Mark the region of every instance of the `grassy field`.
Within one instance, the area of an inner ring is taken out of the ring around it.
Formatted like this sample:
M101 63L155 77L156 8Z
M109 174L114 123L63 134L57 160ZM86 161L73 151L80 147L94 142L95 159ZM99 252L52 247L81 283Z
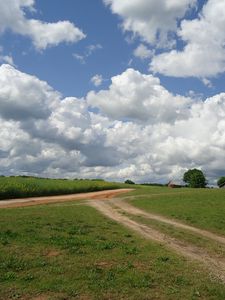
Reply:
M129 194L136 197L132 199L130 203L138 207L147 211L152 212L180 220L188 224L214 232L225 235L225 189L190 189L186 188L180 189L172 189L164 187L162 188L158 187L148 188L143 187L143 188Z
M124 184L114 183L97 180L74 180L52 179L37 178L27 177L21 177L0 177L0 200L3 199L20 198L27 197L40 196L57 195L77 193L97 191L120 188L127 186Z
M171 299L206 299L225 300L225 287L216 280L210 280L208 272L202 269L197 263L193 263L171 252L159 245L140 238L133 233L118 224L107 219L90 207L79 205L83 202L79 202L58 205L38 206L26 208L6 209L0 210L0 300L17 299L55 299L59 300L72 299Z

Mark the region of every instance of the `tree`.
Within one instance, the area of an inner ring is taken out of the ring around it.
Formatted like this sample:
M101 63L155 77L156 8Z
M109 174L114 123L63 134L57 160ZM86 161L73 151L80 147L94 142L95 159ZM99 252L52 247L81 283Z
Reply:
M133 181L128 179L128 180L125 181L125 184L135 184Z
M191 169L184 173L183 177L183 181L187 183L189 187L194 188L206 188L204 187L208 184L207 183L206 179L202 171L197 169Z
M225 183L225 176L222 176L217 182L217 184L219 187Z

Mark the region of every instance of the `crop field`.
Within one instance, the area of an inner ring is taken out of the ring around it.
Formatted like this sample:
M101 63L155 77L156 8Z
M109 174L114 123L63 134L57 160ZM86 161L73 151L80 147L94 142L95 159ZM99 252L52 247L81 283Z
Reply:
M112 183L106 182L102 180L73 180L53 179L49 179L29 177L21 177L0 177L0 200L3 199L21 198L25 197L44 196L57 195L79 193L97 191L112 189L116 189L127 185L116 183Z
M225 300L225 226L223 222L225 205L224 191L208 189L171 189L164 187L145 187L135 186L137 190L108 199L96 198L28 207L10 208L0 209L0 300L9 300L13 299L32 300L108 299L173 300L195 300L200 299ZM174 224L166 221L176 220ZM185 225L191 226L186 228L181 226ZM159 221L156 217L160 216Z

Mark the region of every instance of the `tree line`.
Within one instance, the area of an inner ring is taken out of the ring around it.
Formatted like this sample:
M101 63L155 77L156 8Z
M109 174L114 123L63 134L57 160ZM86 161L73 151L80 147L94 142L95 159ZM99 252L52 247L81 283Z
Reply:
M206 187L208 183L204 174L201 170L194 168L195 169L190 169L184 173L183 177L183 181L184 181L186 185L185 186L192 188L204 188ZM218 179L217 184L220 187L225 184L225 176L223 176ZM124 182L127 184L134 184L136 183L129 179ZM151 185L164 186L166 185L160 184L153 184L149 183L143 185Z

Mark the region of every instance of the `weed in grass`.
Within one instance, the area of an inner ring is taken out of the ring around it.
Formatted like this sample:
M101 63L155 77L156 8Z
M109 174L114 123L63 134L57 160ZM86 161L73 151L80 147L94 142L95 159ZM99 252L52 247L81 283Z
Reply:
M138 289L145 288L152 288L154 283L154 279L149 276L151 275L145 274L141 276L137 276L136 274L133 274L132 277L129 278L128 283L130 286L130 287Z
M2 276L1 281L11 281L15 279L16 277L16 273L12 271L8 271L10 272L7 272Z
M111 250L116 248L120 246L119 245L117 241L111 242L113 241L111 241L104 240L96 244L96 250Z
M141 252L140 251L137 247L136 247L126 246L124 248L125 253L129 255L136 255Z
M164 263L168 262L170 259L168 256L161 256L157 258L158 261Z
M28 263L21 258L22 257L12 256L6 256L3 261L2 261L0 265L0 269L1 269L7 272L8 271L16 272L18 271L27 270L29 267Z
M18 233L11 230L7 230L0 232L0 243L4 246L8 245L9 244L15 239L18 237Z
M124 237L128 238L132 238L132 235L130 234L125 234Z
M28 274L22 278L22 280L28 282L34 280L35 278L32 274Z

